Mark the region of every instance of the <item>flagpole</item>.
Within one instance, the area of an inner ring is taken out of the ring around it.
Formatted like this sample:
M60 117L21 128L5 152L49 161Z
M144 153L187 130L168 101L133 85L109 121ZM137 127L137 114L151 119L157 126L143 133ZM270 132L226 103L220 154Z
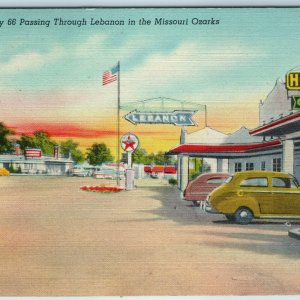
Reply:
M118 130L117 139L117 168L118 172L117 177L117 186L121 185L120 184L120 144L119 146L120 138L120 61L118 61L118 95L117 120L117 132Z

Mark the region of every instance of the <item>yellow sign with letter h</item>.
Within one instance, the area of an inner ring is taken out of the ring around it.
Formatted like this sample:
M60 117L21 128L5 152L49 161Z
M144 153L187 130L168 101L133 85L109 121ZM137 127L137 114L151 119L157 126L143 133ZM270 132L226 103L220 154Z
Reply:
M300 90L300 72L289 72L286 76L286 86L288 90Z

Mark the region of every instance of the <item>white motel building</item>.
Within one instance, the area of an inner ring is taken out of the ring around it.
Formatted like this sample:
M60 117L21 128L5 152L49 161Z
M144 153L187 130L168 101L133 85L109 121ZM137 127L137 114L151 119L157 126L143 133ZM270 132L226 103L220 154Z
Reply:
M292 174L300 181L300 111L292 105L292 96L300 95L300 73L298 72L298 82L296 82L298 91L290 91L285 82L277 80L274 87L265 100L260 102L259 107L259 126L250 130L244 127L229 135L223 133L207 127L195 132L189 134L182 130L180 140L180 145L170 150L168 154L177 155L178 161L178 186L180 190L184 190L188 182L189 167L189 163L192 158L199 157L203 159L206 163L210 165L210 172L225 172L232 173L245 170L269 170L286 172Z
M0 168L4 168L8 169L12 168L22 174L35 175L39 174L48 175L68 175L73 166L73 161L69 158L62 158L59 153L59 147L55 146L53 150L53 156L44 156L41 149L25 149L23 156L20 152L20 149L18 145L16 145L15 153L11 154L6 154L0 155Z

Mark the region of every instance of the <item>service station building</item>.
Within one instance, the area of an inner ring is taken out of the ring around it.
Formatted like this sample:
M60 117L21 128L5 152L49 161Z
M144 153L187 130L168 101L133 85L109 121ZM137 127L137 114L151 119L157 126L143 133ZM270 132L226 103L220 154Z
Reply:
M229 135L220 132L208 127L196 132L188 134L182 129L180 140L180 145L170 150L169 154L177 155L178 159L178 188L183 191L188 183L189 165L190 158L200 157L210 165L210 172L225 172L232 173L245 170L267 170L280 171L292 174L300 181L300 112L296 102L300 91L294 91L290 94L289 85L281 81L277 80L274 87L265 100L260 102L259 109L259 127L250 130L244 127Z

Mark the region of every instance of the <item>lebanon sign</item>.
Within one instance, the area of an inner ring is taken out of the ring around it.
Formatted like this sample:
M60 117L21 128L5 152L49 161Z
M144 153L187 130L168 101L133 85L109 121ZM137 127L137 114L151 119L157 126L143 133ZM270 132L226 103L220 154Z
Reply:
M130 122L134 124L171 124L179 126L195 126L196 124L192 118L192 116L198 111L190 110L174 111L169 113L167 112L140 112L135 110L125 115L125 119Z

